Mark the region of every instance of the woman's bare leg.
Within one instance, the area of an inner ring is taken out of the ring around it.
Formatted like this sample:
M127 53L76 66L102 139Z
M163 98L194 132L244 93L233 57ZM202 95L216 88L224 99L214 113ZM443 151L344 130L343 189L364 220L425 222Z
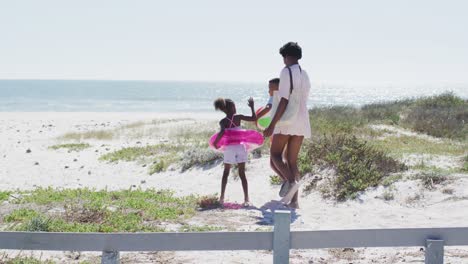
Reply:
M224 166L223 177L222 176L221 190L220 201L221 205L224 203L225 191L229 174L231 166L230 164L226 164L225 162Z
M291 172L289 168L288 164L283 161L283 153L290 136L287 135L275 134L272 141L270 152L270 156L271 164L276 168L274 169L279 175L279 176L285 180L289 180L290 182L294 181L294 177Z
M287 181L288 179L283 177L282 173L279 170L275 165L272 158L270 158L270 165L273 170L283 181Z
M239 177L240 177L244 194L244 204L248 204L250 203L249 199L248 190L248 184L245 173L245 163L239 163L238 166Z
M302 136L291 136L288 141L287 158L288 156L288 164L292 174L295 180L299 180L300 173L297 164L298 157L302 144L304 137ZM297 191L291 200L290 205L292 207L298 208L298 192Z

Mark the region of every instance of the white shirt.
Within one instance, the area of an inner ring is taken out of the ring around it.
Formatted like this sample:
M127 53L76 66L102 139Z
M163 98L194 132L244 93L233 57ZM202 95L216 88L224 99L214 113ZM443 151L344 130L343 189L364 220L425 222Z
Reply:
M279 124L275 127L274 134L295 135L303 136L306 138L311 138L311 132L309 114L307 105L311 84L307 72L300 68L301 67L297 64L290 66L292 74L293 84L293 89L292 93L300 93L300 97L301 99L297 115L296 114L295 120L293 120L286 125ZM282 98L289 99L290 93L290 76L289 71L285 66L280 74L280 78L279 89L276 95Z

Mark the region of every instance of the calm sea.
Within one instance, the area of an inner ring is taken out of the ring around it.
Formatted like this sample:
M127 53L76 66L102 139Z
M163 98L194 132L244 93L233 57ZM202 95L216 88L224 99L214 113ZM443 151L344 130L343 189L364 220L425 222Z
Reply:
M212 102L216 97L232 98L240 111L247 111L246 101L250 95L255 99L257 106L265 104L268 96L266 84L252 83L221 83L148 81L90 81L58 80L0 80L0 111L4 112L29 111L50 111L65 112L74 111L97 112L213 112ZM460 97L468 98L468 85L442 86L431 87L425 86L341 86L321 85L312 87L308 106L353 105L358 106L369 103L386 101L406 98L439 94L445 91L451 91Z

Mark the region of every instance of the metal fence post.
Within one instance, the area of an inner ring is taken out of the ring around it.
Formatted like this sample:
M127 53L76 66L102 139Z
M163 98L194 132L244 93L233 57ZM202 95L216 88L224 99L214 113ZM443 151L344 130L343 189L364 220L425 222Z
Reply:
M426 240L425 255L425 264L442 264L445 262L443 261L444 255L444 241L442 240L436 240L428 239Z
M276 210L274 216L274 223L273 246L273 264L285 264L289 263L290 238L290 224L291 218L290 211Z
M101 264L118 264L120 263L119 252L117 251L103 251L102 254L101 260Z

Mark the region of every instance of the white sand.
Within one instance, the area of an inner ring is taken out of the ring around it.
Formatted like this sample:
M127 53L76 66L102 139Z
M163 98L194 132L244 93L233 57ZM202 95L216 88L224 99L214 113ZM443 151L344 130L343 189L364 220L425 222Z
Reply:
M148 168L137 162L122 162L115 164L98 161L98 156L123 147L151 144L167 140L168 132L199 124L215 129L215 121L219 114L199 116L190 114L114 113L0 113L0 190L33 189L39 186L43 187L112 189L143 188L170 189L175 191L177 195L197 194L201 195L219 193L222 168L221 164L205 168L198 168L182 173L177 169L149 176ZM432 191L424 189L418 181L406 180L396 183L391 189L396 199L389 201L382 199L383 193L390 191L382 187L370 190L360 196L357 200L340 203L322 199L318 191L300 199L301 208L293 213L295 219L291 225L292 230L310 230L415 227L448 227L467 226L468 208L468 179L466 174L456 174L451 182ZM403 249L356 249L354 253L340 250L310 250L292 251L291 263L387 263L422 262L423 254L418 248ZM268 230L271 226L271 214L269 210L252 209L248 210L215 210L201 212L187 222L202 225L218 225L235 230ZM149 122L156 119L175 119L180 120L160 125L160 129L156 130L145 127L140 129L148 129L145 133L132 136L127 132L112 140L86 140L92 147L79 152L68 152L64 149L52 150L48 146L71 141L62 141L56 138L68 132L79 132L102 129L118 131L120 127L140 121ZM271 252L240 251L242 252L193 252L158 253L158 257L166 259L166 263L271 263ZM252 159L246 167L251 200L256 208L260 208L268 202L277 199L278 187L270 185L268 176L274 174L269 167L268 156L257 159ZM446 261L453 263L468 263L468 251L462 248L449 248L446 252ZM227 185L227 202L242 202L241 182L231 179ZM129 253L123 255L133 263L151 263L151 254L139 254ZM43 253L61 262L73 263L72 259L61 253L49 253ZM96 254L83 253L80 260L91 258ZM453 194L443 194L441 189L453 189ZM26 153L29 148L32 153Z

